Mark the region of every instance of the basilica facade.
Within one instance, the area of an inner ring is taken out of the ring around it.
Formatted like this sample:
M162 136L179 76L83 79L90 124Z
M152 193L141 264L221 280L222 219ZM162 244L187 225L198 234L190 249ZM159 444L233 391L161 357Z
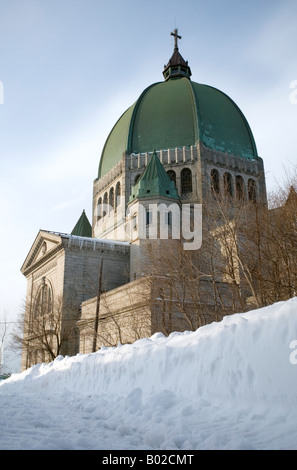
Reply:
M172 207L182 212L187 208L193 216L193 207L202 207L208 201L216 200L220 195L227 195L230 201L244 200L265 205L267 201L263 161L259 156L251 129L243 113L229 96L215 88L194 82L189 64L179 53L177 29L172 34L174 38L174 51L163 71L163 80L148 87L117 121L107 137L101 156L98 173L93 183L92 219L91 224L83 211L71 234L43 231L38 233L21 269L27 280L27 288L22 370L37 362L52 360L57 354L70 355L93 352L102 346L112 346L121 343L129 343L160 331L187 330L189 325L174 306L174 294L156 292L156 282L151 282L154 272L146 250L153 245L164 251L159 243L160 231L155 230L161 217L154 218L151 207L164 208L168 235L161 241L177 252L180 237L173 234ZM214 320L210 296L205 295L208 314L206 322ZM206 290L210 295L214 285L205 278ZM219 279L223 290L226 279ZM203 250L200 243L195 249Z

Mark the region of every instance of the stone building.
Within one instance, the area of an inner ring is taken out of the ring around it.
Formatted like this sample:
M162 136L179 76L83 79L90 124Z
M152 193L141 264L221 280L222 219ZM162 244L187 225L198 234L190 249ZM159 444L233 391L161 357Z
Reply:
M40 340L35 346L31 346L36 342L36 333L46 334L48 339L58 333L63 339L60 354L74 355L79 352L79 338L76 323L80 319L82 302L97 295L101 260L103 260L102 269L102 289L110 291L129 281L129 243L112 242L85 236L84 227L79 227L70 234L64 234L41 230L38 234L31 248L21 269L27 280L25 332L26 332L22 356L22 370L37 362L53 360L49 354L49 350ZM43 323L43 318L52 317L54 323L61 323L52 329ZM85 213L80 217L87 221ZM49 347L55 350L55 343Z
M163 71L164 80L147 87L132 106L126 110L113 127L102 150L98 173L93 185L93 217L91 226L84 212L70 235L40 230L21 269L28 281L26 315L29 323L34 324L41 315L45 316L54 311L55 300L60 299L61 307L60 331L74 319L75 326L61 346L60 354L70 354L90 352L103 345L131 342L140 337L149 336L162 329L166 307L154 298L153 285L147 282L152 273L146 254L147 244L159 244L159 236L147 236L148 227L155 228L159 219L151 220L150 206L163 206L169 233L166 243L174 245L177 241L172 232L173 228L170 220L172 207L182 210L188 207L193 211L193 207L220 194L226 194L233 200L243 199L266 204L266 191L263 161L258 155L252 132L244 115L231 98L218 89L192 81L190 68L179 52L177 29L172 34L175 39L174 51ZM40 345L35 347L36 333L28 327L25 334L22 362L23 369L40 360L49 360ZM166 331L187 328L176 311Z

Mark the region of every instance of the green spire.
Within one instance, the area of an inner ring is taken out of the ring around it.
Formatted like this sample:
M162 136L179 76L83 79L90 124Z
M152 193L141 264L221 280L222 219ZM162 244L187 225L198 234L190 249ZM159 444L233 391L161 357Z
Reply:
M92 228L90 223L85 213L84 209L78 221L70 234L73 235L85 237L92 237Z
M130 197L130 202L137 198L150 197L155 196L159 196L176 199L180 199L179 198L174 182L170 178L166 172L158 157L155 150L144 172L141 177L137 183L132 189L132 193Z

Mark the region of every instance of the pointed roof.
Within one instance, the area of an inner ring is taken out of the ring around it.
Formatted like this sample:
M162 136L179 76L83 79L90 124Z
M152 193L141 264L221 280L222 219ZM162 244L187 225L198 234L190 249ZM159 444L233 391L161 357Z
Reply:
M187 60L186 62L179 52L178 43L178 39L181 39L182 37L178 35L178 31L177 27L171 35L175 37L175 44L174 51L167 65L164 66L163 75L166 81L171 78L184 77L190 78L192 73Z
M71 233L71 235L75 235L85 237L92 237L92 228L90 223L85 213L84 209L79 219L76 224Z
M154 152L148 164L137 184L132 188L132 192L129 203L135 200L133 199L147 197L158 196L176 199L180 199L179 198L174 182L170 178L166 172L155 151Z

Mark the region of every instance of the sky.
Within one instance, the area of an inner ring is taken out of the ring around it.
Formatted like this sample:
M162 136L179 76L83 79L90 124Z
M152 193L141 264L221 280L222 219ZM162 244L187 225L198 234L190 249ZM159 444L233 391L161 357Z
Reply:
M4 314L14 322L24 303L27 282L19 270L40 229L70 233L84 209L91 221L93 182L97 175L101 151L111 129L122 113L133 104L146 87L163 79L162 71L173 51L174 40L170 34L176 26L182 38L179 44L181 54L189 63L194 81L216 87L228 94L243 111L253 131L259 154L264 161L268 190L279 184L297 161L296 140L297 108L297 0L149 0L0 0L0 206L1 216L0 255L0 321Z

